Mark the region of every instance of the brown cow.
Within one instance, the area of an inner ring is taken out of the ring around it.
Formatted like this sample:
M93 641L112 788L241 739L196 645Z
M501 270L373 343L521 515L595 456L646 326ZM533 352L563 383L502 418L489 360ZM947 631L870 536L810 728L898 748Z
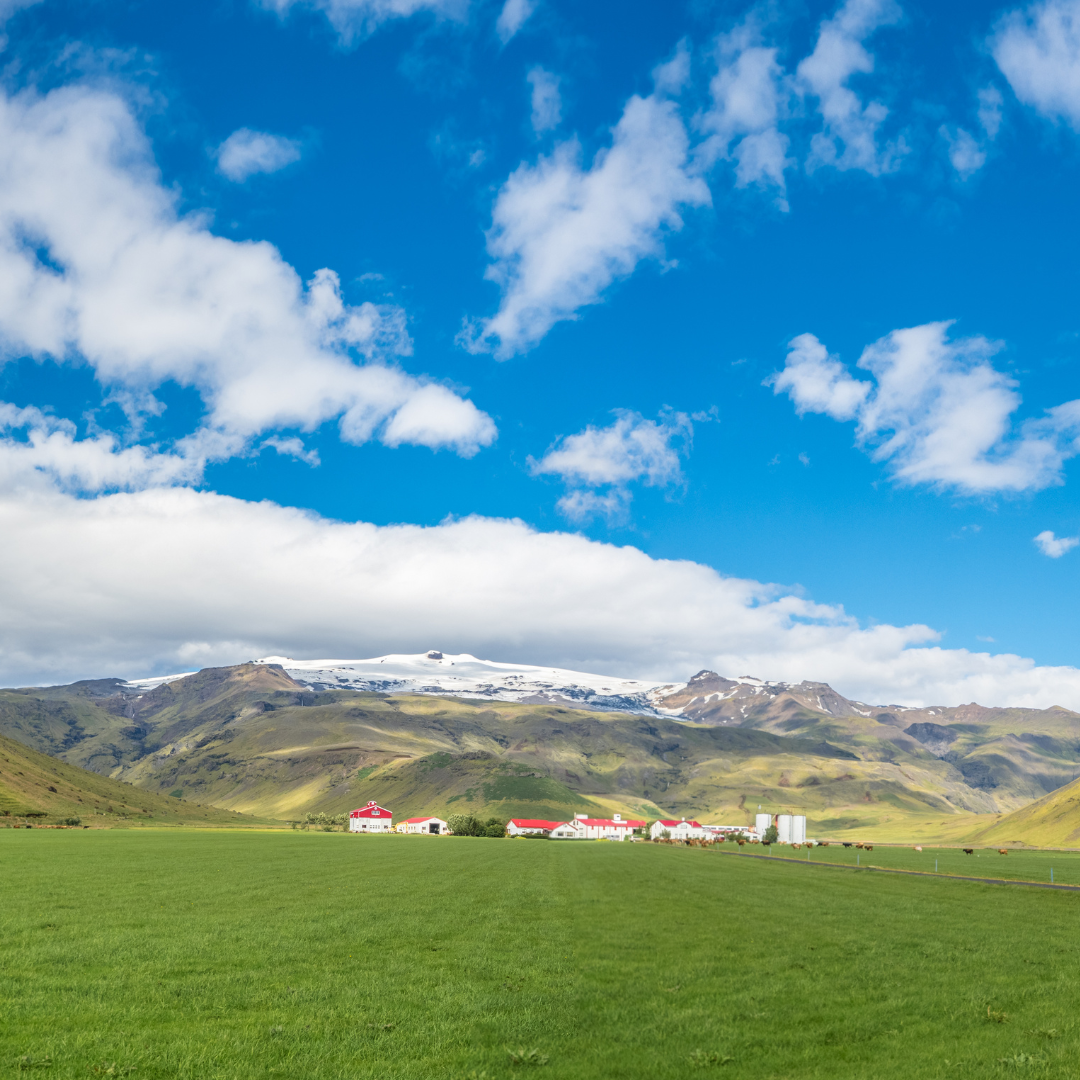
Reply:
M822 847L828 847L830 842L824 841L820 841L819 840L818 845Z
M797 850L801 848L801 844L799 843L792 843L792 848Z
M745 846L746 842L745 838L739 837L736 842L737 842L738 846Z
M965 854L969 855L973 853L973 849L969 848L965 848L963 849L962 849Z
M861 850L864 846L864 844L860 842L855 844L856 848Z
M864 850L871 852L873 851L873 845L866 844L868 845L864 845Z
M998 849L998 853L1001 855L1006 855L1009 853L1008 849Z

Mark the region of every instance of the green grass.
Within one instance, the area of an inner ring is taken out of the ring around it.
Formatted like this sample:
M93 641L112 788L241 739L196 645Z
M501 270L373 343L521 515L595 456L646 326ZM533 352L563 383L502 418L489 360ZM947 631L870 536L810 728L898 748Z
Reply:
M536 1076L542 1080L681 1080L701 1074L750 1079L819 1077L823 1080L1007 1076L1074 1077L1080 1072L1079 894L810 867L719 851L657 845L352 836L320 833L0 830L0 1075L57 1080L129 1075L136 1080L456 1080ZM979 858L996 872L1007 858Z
M776 845L767 855L767 849L758 845L736 849L733 845L724 848L724 854L733 855L738 851L744 857L796 859L813 863L837 863L853 867L874 867L976 877L1050 883L1052 867L1054 883L1080 886L1080 851L1052 851L1029 849L1011 849L1007 856L1000 855L998 848L975 848L970 856L958 847L939 848L923 845L923 852L917 852L911 846L895 847L875 844L872 852L860 851L853 844L849 849L833 842L826 848L798 849Z

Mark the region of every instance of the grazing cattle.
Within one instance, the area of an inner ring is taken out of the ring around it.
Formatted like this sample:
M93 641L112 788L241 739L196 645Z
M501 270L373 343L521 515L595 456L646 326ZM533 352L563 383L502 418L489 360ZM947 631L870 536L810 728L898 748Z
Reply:
M915 846L914 849L917 852L922 852L922 849L923 850L921 846Z
M745 838L739 837L736 842L737 842L738 846L745 846L746 842Z
M852 844L849 842L842 842L843 847L846 848L851 848Z
M855 845L857 849L862 849L864 846L864 844L860 842Z
M801 848L801 844L797 843L794 843L791 845L793 849L799 849Z
M828 847L830 842L824 841L818 841L818 846L824 847Z
M998 849L998 853L1001 855L1006 855L1009 853L1008 849Z
M868 845L864 845L864 849L868 852L872 852L873 850L873 845L867 844Z
M973 853L973 849L969 848L965 848L963 849L962 849L965 854L969 855Z

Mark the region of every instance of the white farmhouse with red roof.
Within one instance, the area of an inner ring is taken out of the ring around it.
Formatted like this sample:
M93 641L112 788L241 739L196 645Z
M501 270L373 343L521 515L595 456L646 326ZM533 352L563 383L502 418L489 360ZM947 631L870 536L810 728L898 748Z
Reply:
M396 827L397 833L428 835L450 835L450 830L446 820L436 817L413 817L400 822Z
M349 832L377 833L388 833L393 831L392 812L372 801L363 808L352 811L349 816Z
M680 820L659 820L653 823L650 833L652 839L661 839L666 831L671 840L702 839L708 835L704 827L695 820L688 821L684 818Z
M630 819L624 819L617 813L612 819L597 819L589 818L585 815L575 815L573 821L561 823L549 832L549 837L556 839L605 839L622 841L632 836L635 829L644 827L647 822Z
M507 825L507 836L532 835L539 834L547 835L560 824L559 822L540 819L511 819Z

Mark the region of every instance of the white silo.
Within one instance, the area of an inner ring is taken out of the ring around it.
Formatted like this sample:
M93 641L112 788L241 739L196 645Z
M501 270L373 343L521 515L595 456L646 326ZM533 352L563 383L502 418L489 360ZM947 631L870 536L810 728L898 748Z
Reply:
M766 831L772 824L772 815L767 813L758 813L755 818L755 830L759 835L763 837Z
M804 843L806 840L806 824L807 820L804 815L795 815L792 819L792 830L791 843Z
M792 843L793 819L791 814L780 814L777 821L778 837L778 842L782 844L788 844Z

